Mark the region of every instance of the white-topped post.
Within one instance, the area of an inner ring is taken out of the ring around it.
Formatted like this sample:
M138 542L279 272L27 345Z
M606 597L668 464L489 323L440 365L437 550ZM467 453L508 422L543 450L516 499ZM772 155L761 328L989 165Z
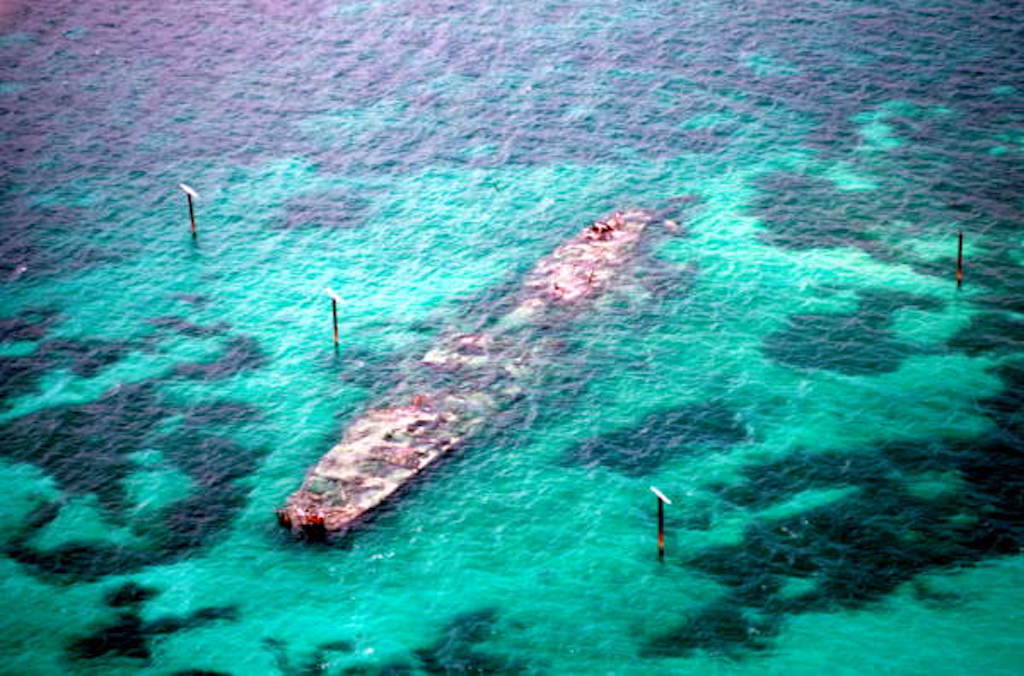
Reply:
M197 236L196 222L194 214L193 199L198 199L199 197L198 193L192 188L186 184L180 182L179 187L186 194L187 198L191 228L191 233L194 240Z
M664 557L664 504L671 504L671 500L666 497L660 490L651 485L650 490L657 496L658 516L658 553L659 561L663 561Z

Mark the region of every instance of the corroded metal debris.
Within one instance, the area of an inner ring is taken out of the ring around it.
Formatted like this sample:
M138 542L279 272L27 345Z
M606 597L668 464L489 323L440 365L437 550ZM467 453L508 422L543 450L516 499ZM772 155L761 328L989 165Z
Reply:
M524 380L548 359L543 341L524 339L530 328L543 326L586 307L608 290L634 257L637 243L655 218L650 212L635 209L616 213L589 226L536 264L512 299L513 309L483 332L448 336L421 357L423 367L449 373L448 384L423 390L407 385L388 395L383 402L361 414L348 426L340 443L331 448L309 472L303 484L277 512L280 525L313 540L346 531L425 468L457 448L502 407L522 393Z

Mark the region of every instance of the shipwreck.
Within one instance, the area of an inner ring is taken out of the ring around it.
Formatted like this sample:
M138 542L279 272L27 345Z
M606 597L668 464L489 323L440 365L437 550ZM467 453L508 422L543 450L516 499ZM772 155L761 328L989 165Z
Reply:
M447 335L420 358L422 368L447 373L450 377L434 380L435 384L420 388L413 382L401 385L355 418L344 431L343 438L311 468L302 484L277 511L279 524L300 536L317 541L346 532L428 467L460 447L498 411L521 395L526 380L548 360L541 342L522 338L532 330L564 320L594 304L636 260L638 247L646 231L661 219L650 211L634 209L614 213L588 226L537 263L502 306L512 308L480 331ZM670 230L678 228L673 221L663 221Z

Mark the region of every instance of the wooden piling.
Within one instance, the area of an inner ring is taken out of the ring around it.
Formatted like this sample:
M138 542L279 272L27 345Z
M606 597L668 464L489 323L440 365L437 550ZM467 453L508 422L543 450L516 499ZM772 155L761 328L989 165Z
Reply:
M658 511L658 551L659 561L663 561L664 557L664 503L660 500L657 501Z
M340 341L339 338L339 333L337 311L337 303L336 299L332 298L332 307L333 329L333 341L335 345L338 345Z
M199 199L198 193L188 185L181 183L179 186L181 190L185 192L187 199L191 228L191 232L193 239L196 239L197 233L196 223L194 213L193 198Z
M958 244L957 265L956 274L957 286L959 289L962 285L963 279L963 231L959 231L958 236Z
M330 287L325 287L325 292L330 296L332 303L333 331L333 341L336 348L340 344L337 308L339 297Z
M663 561L665 550L664 525L664 505L672 502L659 490L655 487L651 485L650 490L656 495L658 512L658 555L659 561Z

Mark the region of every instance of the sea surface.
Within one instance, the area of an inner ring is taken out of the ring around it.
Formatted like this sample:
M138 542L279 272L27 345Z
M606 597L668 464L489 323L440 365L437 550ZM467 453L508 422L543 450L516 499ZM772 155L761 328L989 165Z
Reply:
M51 674L1020 674L1024 666L1024 5L1011 1L451 0L132 2L127 0L5 0L0 17L0 673ZM635 267L594 308L546 331L553 350L535 384L468 444L350 535L326 546L297 541L276 525L274 512L358 414L398 384L438 337L486 323L536 262L593 220L629 206L657 210L681 229L652 228ZM654 485L668 495L666 557L657 559ZM333 349L327 285L338 291L341 346ZM181 182L198 190L194 241ZM956 284L957 233L963 231L964 284Z

